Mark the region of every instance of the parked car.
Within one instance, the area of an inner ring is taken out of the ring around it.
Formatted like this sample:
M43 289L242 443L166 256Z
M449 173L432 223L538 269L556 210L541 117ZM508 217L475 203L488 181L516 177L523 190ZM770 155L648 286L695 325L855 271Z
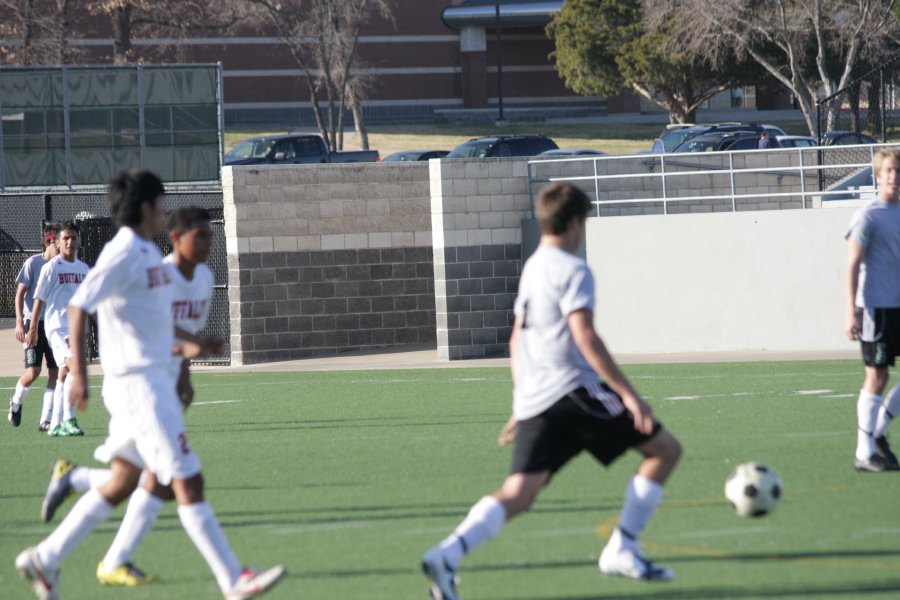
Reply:
M814 147L818 145L816 138L807 136L785 135L780 135L775 137L783 148L795 148Z
M377 150L336 152L330 152L321 136L312 134L294 134L251 138L240 142L224 156L224 165L283 164L335 163L378 162L380 158Z
M398 162L425 161L434 158L442 158L448 155L450 151L442 150L407 150L393 153L382 159L382 162Z
M867 144L878 143L876 139L871 136L857 132L836 130L826 132L823 136L823 146L844 145Z
M600 150L579 148L558 148L539 153L538 158L568 158L594 156L603 156L608 154Z
M448 154L446 158L473 158L496 157L529 156L535 156L547 150L558 149L557 145L553 140L541 135L521 134L523 135L505 135L472 139L458 146Z
M758 134L766 129L773 136L785 135L784 131L773 125L763 124L732 122L723 122L723 123L692 125L669 125L659 138L655 139L651 151L655 154L672 152L683 143L697 136L709 133L746 131L752 131Z
M688 153L758 149L759 133L752 131L735 131L733 132L719 132L703 134L687 140L673 150L673 153Z

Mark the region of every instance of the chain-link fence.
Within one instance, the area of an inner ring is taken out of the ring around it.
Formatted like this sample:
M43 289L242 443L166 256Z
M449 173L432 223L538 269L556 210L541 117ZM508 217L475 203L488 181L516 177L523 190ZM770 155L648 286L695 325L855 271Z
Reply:
M15 317L15 278L24 261L33 254L41 252L41 232L44 221L78 220L81 228L81 241L80 258L90 266L95 263L103 246L115 235L115 227L109 216L108 200L104 189L83 192L44 194L0 194L0 317ZM202 362L221 363L230 361L230 324L227 285L227 259L225 245L222 196L221 190L172 189L166 192L166 206L170 210L186 206L199 206L209 210L213 218L213 243L207 263L215 276L215 286L208 324L201 334L218 336L225 342L222 355L208 358ZM167 237L161 233L155 240L164 254L171 252L171 245ZM96 336L92 331L91 356L96 357Z
M822 157L821 164L845 165L859 162L866 152L865 148L855 147L838 150L839 147L873 143L882 143L900 140L900 55L862 75L837 93L816 102L817 135L820 145L835 148ZM846 178L855 176L855 171L839 166L821 171L820 189L826 189Z

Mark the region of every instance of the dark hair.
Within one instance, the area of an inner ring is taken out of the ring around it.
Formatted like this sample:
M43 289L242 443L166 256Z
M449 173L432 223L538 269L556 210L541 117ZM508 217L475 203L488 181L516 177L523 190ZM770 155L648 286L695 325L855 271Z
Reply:
M80 227L75 220L67 220L60 225L58 230L60 233L66 230L70 230L75 232L76 236L81 236Z
M566 231L570 222L573 217L583 221L591 208L591 203L586 194L579 189L568 183L554 183L541 188L537 198L535 208L535 215L542 233L546 234L559 235Z
M157 199L165 193L165 189L160 179L150 171L135 169L131 169L120 173L109 185L109 196L111 213L116 223L121 226L138 226L142 223L141 207L144 203L148 202L155 206Z
M213 219L207 209L195 206L189 206L187 207L182 207L176 210L169 215L167 221L167 229L170 231L176 231L183 233L191 229L200 222L208 222Z
M54 240L58 236L60 228L58 223L52 222L45 222L42 227L42 232L43 246L46 247L50 241Z

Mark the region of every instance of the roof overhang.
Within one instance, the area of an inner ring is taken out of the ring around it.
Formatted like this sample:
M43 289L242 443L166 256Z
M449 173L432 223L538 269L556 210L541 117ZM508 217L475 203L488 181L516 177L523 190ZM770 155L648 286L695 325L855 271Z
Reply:
M554 13L559 12L563 4L563 0L550 1L538 0L511 2L484 0L468 0L457 6L452 6L445 9L442 14L442 20L448 28L458 30L469 27L495 28L497 23L497 7L499 3L499 19L501 28L518 28L541 27L546 25L552 20Z

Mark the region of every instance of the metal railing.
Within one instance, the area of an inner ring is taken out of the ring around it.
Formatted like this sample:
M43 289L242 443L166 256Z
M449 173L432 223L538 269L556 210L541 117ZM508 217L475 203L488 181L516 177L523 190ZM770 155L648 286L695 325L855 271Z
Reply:
M630 211L621 214L668 214L672 212L708 212L794 208L808 208L835 199L857 199L871 196L874 184L871 168L874 155L881 147L893 147L897 144L863 144L863 145L712 152L708 153L648 154L591 157L528 161L528 180L533 208L536 191L547 182L569 181L587 192L596 208L595 217L617 213L607 210L614 207L631 207Z

